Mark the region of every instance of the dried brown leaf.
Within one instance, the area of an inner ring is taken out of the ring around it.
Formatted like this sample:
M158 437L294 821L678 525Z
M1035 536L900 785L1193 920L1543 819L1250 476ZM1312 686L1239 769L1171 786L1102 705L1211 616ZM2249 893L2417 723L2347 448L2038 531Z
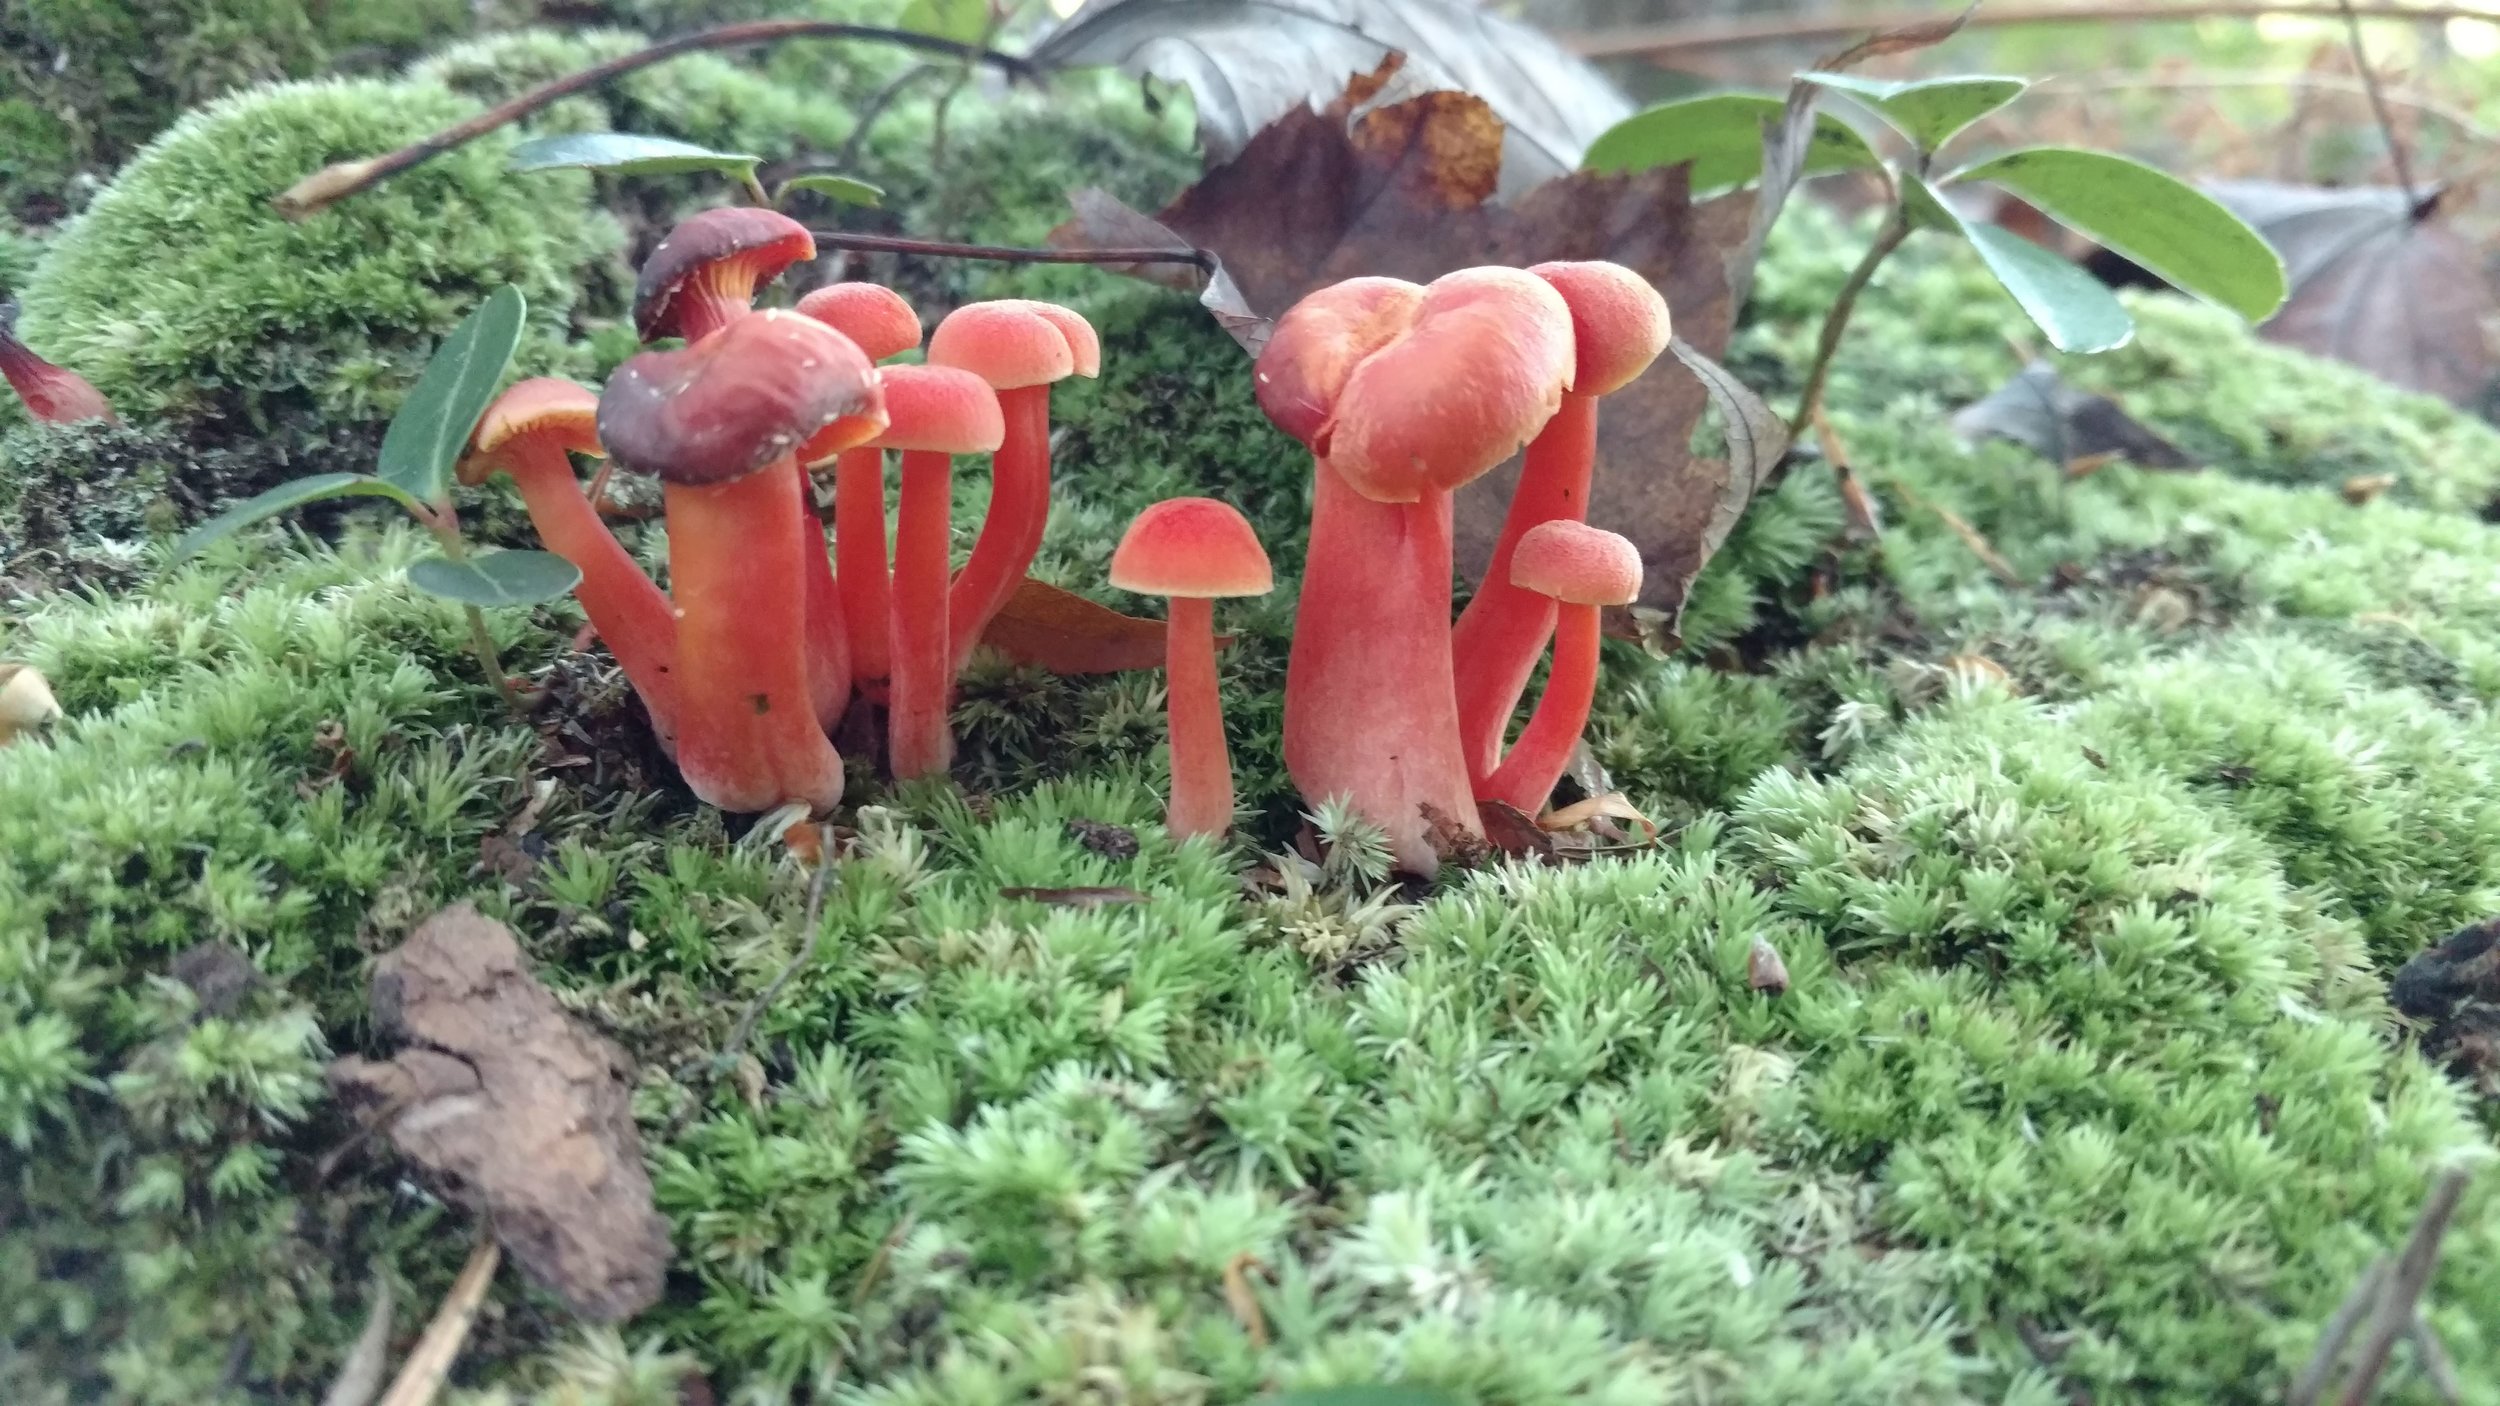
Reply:
M1766 939L1758 935L1753 938L1748 954L1747 965L1748 986L1753 990L1776 996L1784 993L1790 985L1790 978L1783 959L1775 947Z
M1479 820L1487 841L1494 850L1507 856L1550 862L1556 857L1556 843L1552 834L1534 818L1514 806L1500 800L1487 800L1478 802Z
M986 629L982 641L1017 661L1068 676L1162 668L1165 656L1165 623L1128 616L1065 589L1028 577ZM1231 643L1229 637L1218 637L1218 647Z

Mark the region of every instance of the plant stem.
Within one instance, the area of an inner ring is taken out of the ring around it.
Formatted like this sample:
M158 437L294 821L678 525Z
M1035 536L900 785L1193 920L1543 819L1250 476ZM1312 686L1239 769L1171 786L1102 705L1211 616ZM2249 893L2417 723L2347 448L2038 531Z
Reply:
M1912 232L1906 208L1897 198L1873 244L1849 276L1824 318L1815 358L1790 427L1792 438L1801 436L1811 424L1819 408L1833 360L1857 300L1883 262Z
M472 652L515 716L525 716L527 711L514 681L504 668L482 611L477 605L464 603L463 609L468 625ZM439 507L421 519L435 537L445 557L454 562L468 561L468 552L459 530L457 516L445 507Z
M881 42L993 65L1016 77L1033 77L1033 66L1019 57L907 30L824 21L785 19L724 25L679 36L543 84L475 116L382 156L325 166L274 198L273 205L289 219L299 219L438 155L523 118L567 96L599 86L631 72L692 52L756 46L803 38Z
M1215 256L1208 251L1194 248L1147 247L1063 249L1042 247L975 245L818 229L809 231L819 247L929 257L1027 263L1112 265L1154 263L1187 264L1212 274L1216 266Z

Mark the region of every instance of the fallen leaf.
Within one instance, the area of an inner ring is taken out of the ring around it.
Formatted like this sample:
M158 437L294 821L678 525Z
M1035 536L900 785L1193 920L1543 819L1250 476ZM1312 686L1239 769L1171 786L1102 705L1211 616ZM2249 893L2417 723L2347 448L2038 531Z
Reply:
M1773 945L1758 934L1752 940L1747 959L1748 984L1751 989L1775 996L1785 993L1790 984L1790 978L1783 959Z
M1369 72L1393 52L1405 56L1407 91L1446 89L1476 94L1510 129L1501 153L1504 169L1519 188L1572 170L1591 140L1630 113L1631 104L1602 73L1542 32L1460 0L1094 0L1032 50L1030 60L1044 69L1111 65L1188 87L1194 100L1201 144L1210 162L1229 161L1273 121L1336 97L1349 74Z
M1115 886L1075 887L1017 887L1001 887L1000 897L1011 900L1028 900L1055 906L1087 908L1141 904L1147 901L1146 895L1133 889Z
M1649 843L1655 844L1660 836L1657 825L1620 793L1607 792L1546 813L1536 822L1548 832L1568 832L1588 826L1600 820L1626 820L1641 826L1647 834Z
M1445 863L1461 868L1479 868L1491 858L1493 850L1485 840L1434 805L1427 802L1420 805L1420 813L1427 826L1426 838L1437 856Z
M398 1151L436 1177L447 1197L483 1215L526 1273L582 1317L605 1322L627 1318L657 1301L671 1253L668 1225L656 1212L630 1105L631 1062L621 1049L577 1023L528 971L510 930L463 904L435 914L374 967L370 998L376 1034L401 1047L388 1061L345 1056L329 1066L328 1083L343 1102L384 1127Z
M28 664L0 663L0 746L7 746L24 734L46 726L60 717L62 711L44 676Z
M1479 819L1486 841L1496 851L1510 857L1552 861L1557 853L1553 836L1534 818L1509 803L1497 800L1485 800L1478 803Z
M1140 851L1135 831L1123 826L1081 818L1072 818L1065 823L1065 832L1082 847L1094 853L1117 859L1134 858Z
M1128 616L1075 593L1028 577L985 630L982 642L1017 661L1066 676L1162 668L1165 660L1165 623ZM1231 636L1218 636L1218 648L1231 644Z
M2349 505L2364 506L2381 496L2396 484L2397 478L2394 474L2380 473L2348 477L2341 486L2341 495Z
M2072 387L2047 361L2034 361L1996 391L1953 414L1949 425L1965 441L1995 438L2022 444L2072 472L2072 465L2113 454L2146 469L2183 469L2199 467L2195 458L2130 416L2113 400Z

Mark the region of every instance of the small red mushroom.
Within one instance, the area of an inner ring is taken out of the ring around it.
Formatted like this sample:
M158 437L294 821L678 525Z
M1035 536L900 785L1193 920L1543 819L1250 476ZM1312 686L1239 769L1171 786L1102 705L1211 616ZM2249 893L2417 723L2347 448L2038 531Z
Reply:
M1169 598L1166 628L1168 722L1171 782L1166 824L1172 834L1222 836L1232 827L1234 792L1219 700L1212 618L1213 598L1264 595L1273 588L1270 564L1248 521L1228 504L1207 497L1166 499L1147 508L1130 525L1110 560L1109 581L1119 589Z
M595 428L599 399L586 389L561 378L531 378L509 387L487 410L457 471L460 483L475 487L500 470L512 478L545 546L580 569L583 577L575 592L594 630L606 643L644 703L664 744L673 745L675 735L677 626L672 604L607 528L582 490L569 455L605 455Z
M1667 345L1671 332L1668 304L1654 286L1630 269L1610 262L1562 262L1537 265L1527 271L1551 283L1571 308L1577 373L1555 416L1528 446L1523 469L1479 590L1458 619L1453 635L1460 716L1471 776L1481 781L1500 758L1504 734L1554 624L1553 601L1512 584L1510 564L1519 539L1539 522L1586 519L1595 458L1598 400L1640 377Z
M732 319L751 310L755 291L795 262L815 257L815 243L807 228L777 212L755 207L720 207L700 212L677 225L650 254L640 271L633 307L636 329L645 342L676 335L690 342L700 340Z
M1099 374L1100 348L1096 330L1080 314L1055 304L1028 300L1002 300L965 305L947 316L930 337L928 362L972 371L995 388L1007 432L993 463L991 499L980 533L951 594L952 669L959 673L988 625L1019 588L1042 542L1050 504L1051 458L1049 424L1050 385L1072 374L1089 378Z
M1638 596L1643 566L1637 549L1624 537L1565 517L1543 522L1521 534L1511 558L1509 583L1555 603L1554 656L1546 687L1517 743L1477 790L1481 800L1505 802L1530 816L1541 813L1588 721L1599 671L1602 607L1629 603Z
M881 684L890 674L891 585L887 549L883 448L866 447L843 450L835 460L834 580L848 639L853 678L862 685ZM921 322L910 304L891 289L864 282L844 282L815 289L797 303L797 311L823 321L851 338L872 360L881 361L921 345ZM815 629L815 587L811 585L811 630Z
M0 373L24 403L33 420L54 425L115 418L108 401L89 381L74 372L44 359L16 337L14 329L17 306L14 302L0 302Z
M901 450L901 484L892 588L888 761L892 775L901 780L944 774L953 759L949 717L954 672L949 638L948 581L951 558L951 455L998 451L1006 431L997 397L980 377L959 369L931 366L894 366L883 370L889 425L877 447Z
M829 809L843 791L843 763L815 717L804 645L805 598L796 451L820 430L843 416L875 415L881 403L880 375L855 344L819 322L786 311L743 316L683 350L639 354L617 369L600 401L598 431L619 466L663 479L673 595L679 622L679 768L696 796L727 811L755 812L794 801Z
M1312 529L1287 674L1284 740L1287 769L1307 799L1343 798L1388 832L1399 867L1422 876L1436 872L1435 823L1477 834L1473 798L1457 720L1450 641L1452 492L1512 455L1551 418L1574 371L1569 308L1551 285L1519 269L1461 269L1424 287L1385 278L1357 278L1314 292L1282 316L1256 366L1258 400L1273 422L1311 448L1315 461Z

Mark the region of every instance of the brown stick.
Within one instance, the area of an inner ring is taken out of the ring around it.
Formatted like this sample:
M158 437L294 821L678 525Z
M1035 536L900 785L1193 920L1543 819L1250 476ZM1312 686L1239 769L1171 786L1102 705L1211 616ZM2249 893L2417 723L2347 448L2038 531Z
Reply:
M1938 17L1935 11L1905 11L1837 18L1824 15L1736 20L1716 23L1629 26L1562 38L1566 45L1588 58L1641 58L1660 62L1686 53L1785 41L1826 41L1871 30L1898 28ZM2343 14L2342 6L2329 0L2258 0L2254 3L2163 4L2159 3L1984 5L1966 21L1969 28L2065 23L2180 22L2209 18L2252 18L2281 15L2335 19ZM2407 5L2374 3L2355 6L2362 18L2433 22L2462 19L2500 25L2500 10L2464 5Z
M2408 210L2421 209L2421 196L2412 175L2408 154L2395 126L2388 104L2368 55L2360 17L2352 0L2339 0L2346 27L2351 55L2387 147L2398 186L2404 191Z
M809 231L819 247L928 257L1027 263L1106 265L1157 263L1187 264L1213 273L1216 258L1206 250L1157 247L1064 249L1044 247L974 245L827 230Z
M468 1335L500 1260L499 1243L488 1233L479 1242L379 1406L427 1406L441 1388Z
M480 114L380 157L332 164L308 176L272 200L279 212L297 220L429 159L522 118L568 96L603 85L618 77L687 53L762 45L803 38L860 40L886 43L994 65L1013 77L1030 78L1036 71L1023 58L907 30L812 20L770 20L720 26L672 38L541 85Z
M2468 1185L2467 1171L2451 1169L2441 1174L2401 1251L2361 1345L2360 1354L2340 1396L2341 1406L2363 1406L2374 1397L2396 1340L2406 1334L2416 1320L2417 1306L2437 1266L2441 1241Z

